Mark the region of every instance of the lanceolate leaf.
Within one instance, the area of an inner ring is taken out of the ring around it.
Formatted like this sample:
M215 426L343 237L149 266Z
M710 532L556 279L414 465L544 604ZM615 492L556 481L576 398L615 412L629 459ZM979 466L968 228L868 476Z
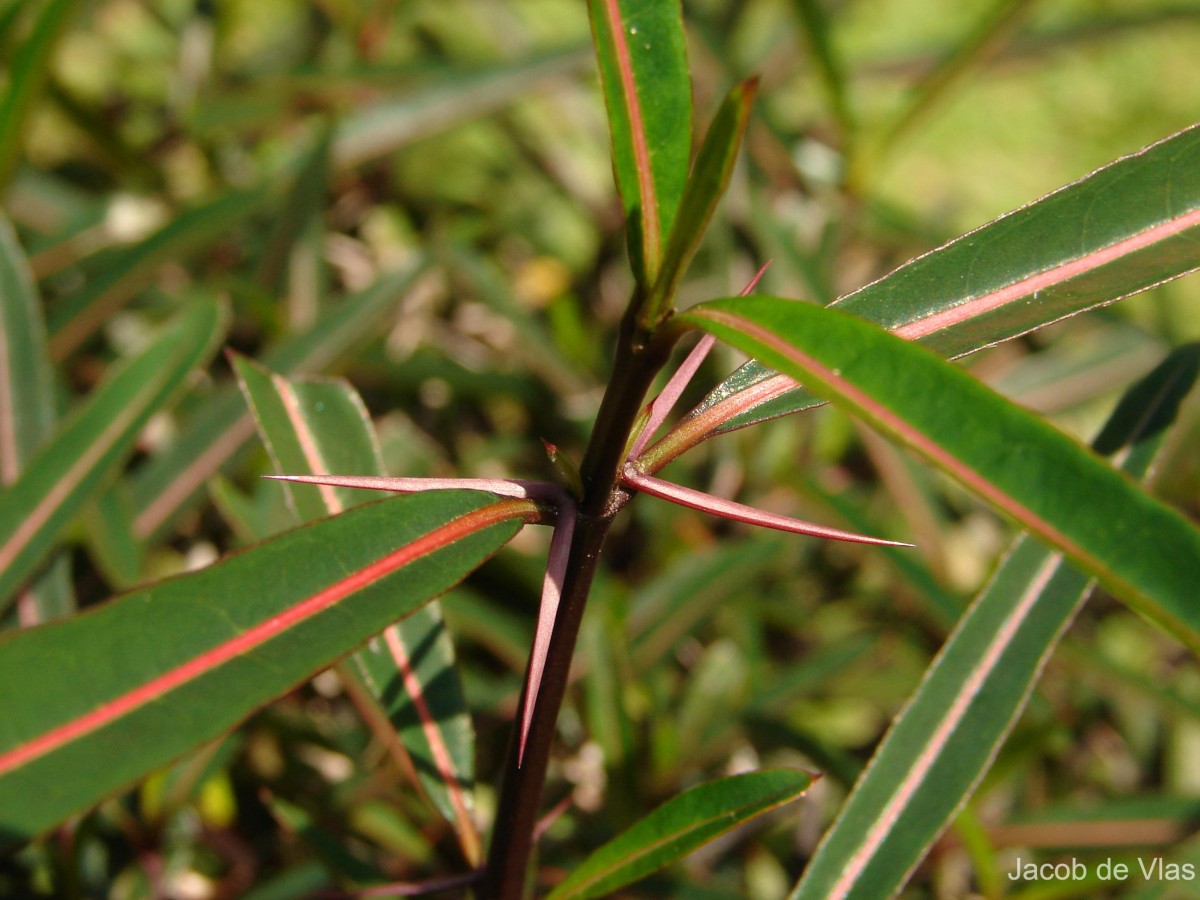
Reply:
M160 538L178 513L201 495L207 482L235 452L247 444L254 432L254 422L236 388L231 384L210 400L169 449L133 473L131 489L135 511L134 532L139 538ZM398 271L383 275L372 286L331 306L308 331L287 337L266 350L261 359L269 368L286 373L320 372L374 332L382 318L394 307L425 267L424 260Z
M26 260L8 220L0 214L0 484L9 484L15 480L20 469L45 438L54 421L53 373L45 348L45 330L38 298Z
M20 473L52 431L57 417L53 373L46 350L45 330L39 300L25 257L6 218L0 215L0 490L16 481ZM19 620L25 625L69 612L74 607L66 559L60 559L32 588L23 594L18 606Z
M681 317L789 374L910 447L1092 573L1116 595L1200 653L1200 611L1195 602L1194 572L1200 571L1200 532L1179 514L1143 492L1082 447L1041 420L1000 397L936 355L840 311L772 298L753 297L715 301L696 308Z
M635 277L646 290L654 283L682 196L690 159L692 103L681 8L679 0L588 0L592 27L612 138L614 172L625 213L629 248Z
M0 686L5 714L0 719L0 845L24 840L234 726L254 709L308 677L455 583L516 533L521 518L537 515L535 505L521 500L492 501L480 493L440 492L389 500L355 509L315 527L302 527L203 570L144 588L67 621L18 632L0 643Z
M940 355L953 358L1004 341L1086 309L1109 303L1193 271L1200 263L1200 126L1196 126L1126 157L915 260L831 305L880 325L901 336L924 343ZM770 399L747 406L730 397L748 383L762 381L762 366L752 366L714 390L699 409L714 421L713 430L723 432L807 408L819 402L813 395L780 381ZM712 406L724 402L727 413L713 414Z
M548 896L548 900L580 900L605 896L656 871L743 823L802 795L813 782L809 775L795 770L765 770L735 776L700 785L666 802L626 831L596 851Z
M662 265L644 312L647 323L657 322L661 316L669 312L680 281L698 247L717 204L725 191L747 126L758 84L757 79L750 79L734 87L726 98L709 128L683 192L679 213L671 230Z
M838 897L882 898L894 894L978 783L1025 704L1043 666L1094 582L1056 553L1026 536L1019 538L994 576L961 620L900 717L896 720L793 893L795 900ZM1134 478L1145 478L1164 442L1181 400L1194 385L1200 366L1200 349L1191 345L1175 353L1127 395L1096 442L1097 450L1117 454L1120 467Z
M74 416L64 423L23 472L18 481L0 495L0 606L4 605L54 547L60 535L86 501L131 451L135 438L151 415L165 406L191 372L207 360L215 348L223 327L221 310L213 303L197 303L148 349L106 381Z
M387 629L354 655L353 662L365 686L396 729L383 737L391 750L400 742L411 758L422 788L442 815L453 825L469 862L478 863L482 845L470 814L473 777L474 733L455 665L454 648L444 627L438 601L433 601ZM380 449L360 398L346 383L328 379L285 379L237 356L233 364L276 468L282 473L323 475L347 473L383 475ZM371 498L368 492L324 485L314 486L277 482L278 489L287 492L302 522L334 514Z

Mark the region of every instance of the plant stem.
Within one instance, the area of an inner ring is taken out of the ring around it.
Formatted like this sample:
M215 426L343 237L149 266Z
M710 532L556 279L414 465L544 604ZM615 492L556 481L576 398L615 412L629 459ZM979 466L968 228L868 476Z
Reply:
M534 846L534 833L560 706L564 697L577 636L602 547L615 514L623 504L617 489L628 437L654 377L665 362L675 335L675 329L663 328L658 338L639 335L635 324L636 300L622 320L613 370L580 470L584 492L579 508L560 600L522 761L518 757L516 726L509 746L485 874L476 892L480 900L524 900ZM523 694L516 719L519 724L527 698Z

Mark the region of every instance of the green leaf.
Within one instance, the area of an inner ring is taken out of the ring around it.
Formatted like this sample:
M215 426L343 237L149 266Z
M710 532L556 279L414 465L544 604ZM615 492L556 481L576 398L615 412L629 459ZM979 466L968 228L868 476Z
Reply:
M765 770L729 777L697 786L669 800L623 833L590 855L586 861L550 893L548 900L580 900L607 895L654 872L756 816L794 800L805 792L813 781L809 775L795 770Z
M700 243L717 204L725 192L748 122L758 84L757 79L748 79L733 88L724 101L710 127L699 151L683 192L678 215L671 230L661 268L644 309L644 324L653 326L671 310L678 286Z
M132 450L136 436L152 414L165 407L191 372L206 362L216 346L223 329L223 315L216 303L197 303L141 355L122 367L98 388L84 406L58 429L13 485L0 495L0 605L4 604L54 548L63 530Z
M474 733L456 668L454 651L436 600L386 629L352 657L359 678L394 728L381 737L390 749L398 738L411 758L420 786L440 813L453 825L469 862L476 864L483 846L471 817L472 799L469 791L474 779ZM381 452L361 398L350 386L338 380L309 378L290 381L236 355L233 364L262 436L279 474L333 474L384 475ZM338 513L373 496L369 491L280 483L300 521L309 521Z
M230 383L209 400L187 425L172 446L135 472L131 481L131 497L135 509L134 534L141 539L159 540L178 514L203 495L208 480L254 435L254 423L237 388ZM308 330L285 338L267 349L260 359L269 368L286 373L321 372L377 331L380 321L396 305L426 266L423 259L398 271L386 274L362 291L331 305Z
M52 429L55 421L54 375L46 350L46 334L39 299L27 261L7 218L0 214L0 400L0 484L10 484Z
M40 303L28 264L7 218L0 214L0 488L11 485L53 430L57 417L54 375L46 349L46 335ZM65 558L58 561L24 593L18 607L19 619L24 625L67 614L76 606L69 578L69 563Z
M905 264L894 272L831 304L952 358L1007 340L1087 309L1110 303L1193 271L1198 266L1197 242L1200 238L1200 125L1141 150ZM788 384L769 401L753 403L750 409L734 395L774 374L753 362L716 388L696 411L713 421L711 433L724 432L811 407L819 402L811 393Z
M772 298L754 297L720 300L697 307L679 318L702 327L834 400L887 435L907 445L1100 579L1114 594L1195 650L1200 653L1200 611L1195 602L1194 572L1200 571L1200 532L1176 511L1145 493L1064 434L996 394L927 349L905 341L840 311Z
M4 90L0 94L0 195L4 194L10 179L20 159L29 114L46 81L55 48L78 6L77 0L48 0L35 15L30 34L15 52L9 65Z
M893 895L977 785L1024 706L1043 667L1095 582L1055 553L1025 535L1017 540L991 581L962 618L914 694L881 743L869 767L826 836L792 896L797 900L833 896L876 897ZM1164 443L1179 406L1200 373L1200 348L1194 345L1176 352L1125 396L1096 442L1097 450L1121 456L1121 469L1132 477L1145 478Z
M0 683L5 714L0 724L0 845L22 841L228 730L261 705L291 688L455 583L507 541L535 508L525 500L491 501L480 493L447 492L398 498L358 508L316 525L300 528L202 570L141 589L67 621L14 633L0 643Z
M129 247L111 251L107 256L102 270L66 302L57 306L49 319L50 351L54 359L61 360L77 348L140 290L153 281L162 265L182 258L226 234L238 222L264 207L271 198L270 191L260 190L229 193L203 205L185 211L157 232Z
M589 0L592 28L611 133L614 173L625 214L628 246L635 278L646 290L656 282L667 237L671 232L684 189L690 156L692 107L681 6L678 0Z
M543 54L492 68L451 71L402 96L385 98L376 103L359 104L340 121L335 131L332 155L335 168L345 169L394 152L405 145L468 120L489 114L527 96L541 83L573 74L587 64L587 53L580 48ZM387 85L395 83L395 70L387 67L380 75ZM295 93L302 97L308 95L314 85L299 84ZM318 82L322 89L328 85L331 75L323 71ZM351 86L352 96L362 92L361 82Z

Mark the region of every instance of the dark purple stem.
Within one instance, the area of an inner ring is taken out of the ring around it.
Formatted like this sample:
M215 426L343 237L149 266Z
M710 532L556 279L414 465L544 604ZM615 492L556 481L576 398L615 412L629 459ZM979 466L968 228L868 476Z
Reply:
M619 488L625 448L651 382L666 360L676 335L673 329L657 339L640 334L634 319L639 303L633 302L622 323L611 377L581 467L583 489L562 582L561 598L545 658L536 699L524 691L507 757L484 877L476 891L480 900L521 900L525 898L544 781L582 616L605 539L613 518L627 497ZM527 731L523 746L518 734L527 720ZM532 703L532 715L526 716L525 703Z

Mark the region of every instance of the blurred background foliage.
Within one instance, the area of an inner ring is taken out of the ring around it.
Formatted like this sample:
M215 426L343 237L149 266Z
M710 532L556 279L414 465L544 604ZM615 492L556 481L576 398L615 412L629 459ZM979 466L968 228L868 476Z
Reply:
M90 0L0 1L3 204L28 252L44 301L64 409L174 310L200 296L225 296L234 316L229 345L281 367L271 352L306 334L317 350L298 367L344 375L360 390L378 425L390 473L551 477L539 436L578 457L602 392L614 329L630 286L584 5L574 0ZM713 845L627 896L781 898L880 736L1011 536L1011 525L828 407L714 440L674 465L673 479L777 510L918 542L917 551L894 552L761 534L650 500L640 500L614 531L581 642L577 685L568 697L547 799L573 801L543 839L547 880L658 802L703 778L771 762L827 773L803 802ZM924 250L1200 119L1200 6L1193 2L1073 0L700 0L685 3L699 121L737 77L762 73L760 101L736 178L683 290L685 301L736 293L765 259L774 260L759 291L828 302ZM70 897L304 897L329 887L461 872L453 837L371 739L331 674L260 712L236 734L0 863L0 895ZM1106 855L1181 838L1200 807L1200 668L1179 647L1101 595L1081 615L972 805L915 876L910 896L1002 895L1009 859L1067 845ZM146 505L201 452L187 446L232 391L221 359L175 411L154 421L110 503L98 504L81 522L69 580L79 607L238 547L261 521L286 523L280 491L255 479L269 463L245 429L201 480L196 497L149 515ZM975 356L964 363L986 381L1084 439L1094 433L1119 392L1181 341L1200 337L1197 280L1188 279ZM527 651L548 536L531 529L445 601L479 735L477 805L485 827ZM1200 463L1185 439L1164 470L1163 492L1200 514ZM410 273L392 300L346 335L329 323L394 270ZM720 352L704 368L694 399L739 361ZM41 27L49 27L44 66L24 67ZM1117 824L1116 838L1096 838L1096 823Z

